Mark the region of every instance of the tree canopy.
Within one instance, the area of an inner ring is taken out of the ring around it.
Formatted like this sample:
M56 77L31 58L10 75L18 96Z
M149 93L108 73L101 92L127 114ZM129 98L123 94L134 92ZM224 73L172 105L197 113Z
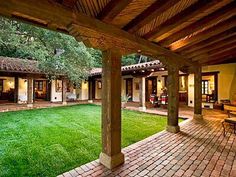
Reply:
M37 60L39 64L40 69L44 71L49 77L55 77L59 74L66 75L71 82L78 84L82 81L80 80L86 79L88 75L88 71L93 67L102 67L102 55L101 51L92 48L88 48L81 42L76 41L74 38L68 35L60 33L37 27L27 24L4 18L0 18L0 56L14 57L19 58ZM122 65L127 65L134 64L139 62L139 56L133 54L126 56L122 57Z
M96 61L93 56L82 42L78 42L72 37L68 35L63 34L40 28L31 25L10 20L1 17L0 22L0 55L10 57L25 58L34 60L38 61L40 69L42 69L49 77L54 77L60 74L66 75L73 83L80 83L81 80L86 78L89 70L93 67ZM100 53L93 49L95 53Z

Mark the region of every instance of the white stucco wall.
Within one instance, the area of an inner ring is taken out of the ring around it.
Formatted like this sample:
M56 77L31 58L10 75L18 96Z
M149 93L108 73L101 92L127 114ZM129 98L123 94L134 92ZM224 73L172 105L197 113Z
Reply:
M18 95L18 103L26 103L27 101L27 79L19 78L19 82Z
M190 74L188 77L188 106L193 107L194 107L194 74Z
M62 91L57 92L56 89L56 80L52 80L51 83L51 102L61 102L62 100ZM61 80L60 81L61 83Z
M76 93L77 92L78 99L81 100L88 100L88 82L82 81L81 86L81 88L77 89Z
M139 89L136 89L136 84L139 84L140 80L140 78L135 78L134 76L133 81L133 100L131 101L138 102L139 102L139 97L140 93L139 95Z

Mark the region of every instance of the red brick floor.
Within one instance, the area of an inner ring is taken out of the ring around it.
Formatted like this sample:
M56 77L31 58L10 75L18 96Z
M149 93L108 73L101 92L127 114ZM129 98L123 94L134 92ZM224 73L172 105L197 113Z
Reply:
M139 177L143 176L148 177L152 176L159 177L168 177L172 176L177 177L190 177L188 176L197 177L228 177L226 176L236 177L236 135L229 130L225 138L223 135L221 124L221 119L227 116L220 111L208 110L204 110L204 121L198 121L190 119L184 122L180 125L181 129L181 132L174 134L164 131L156 134L146 139L125 148L121 151L125 154L125 163L121 166L113 170L109 170L102 165L96 160L58 176L59 177L79 177L84 176L88 177L103 176L111 177L114 176L121 177L128 176L126 177L134 176Z

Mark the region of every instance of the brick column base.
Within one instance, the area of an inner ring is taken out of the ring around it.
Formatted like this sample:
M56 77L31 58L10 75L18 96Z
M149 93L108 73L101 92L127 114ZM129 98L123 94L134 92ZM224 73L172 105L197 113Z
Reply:
M179 126L175 126L167 125L166 130L171 133L176 133L180 132L180 127Z
M193 119L198 120L202 120L203 119L203 115L201 114L194 114Z
M107 168L112 169L115 167L116 167L124 163L124 154L122 153L117 154L113 156L109 156L106 154L102 152L100 153L100 157L99 159L100 163L107 167Z

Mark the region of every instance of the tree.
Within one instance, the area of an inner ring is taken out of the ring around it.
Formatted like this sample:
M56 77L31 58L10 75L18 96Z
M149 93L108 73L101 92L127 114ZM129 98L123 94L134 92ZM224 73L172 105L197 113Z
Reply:
M94 58L89 51L93 51L93 49L88 50L82 42L78 42L71 36L55 32L40 28L27 24L3 18L0 18L0 55L2 56L13 57L36 60L38 61L40 69L41 69L46 73L48 77L55 77L59 75L66 75L71 82L78 84L80 83L82 79L86 79L88 75L89 71L94 65L98 57L99 51L93 52ZM60 51L60 55L59 53L55 51Z

